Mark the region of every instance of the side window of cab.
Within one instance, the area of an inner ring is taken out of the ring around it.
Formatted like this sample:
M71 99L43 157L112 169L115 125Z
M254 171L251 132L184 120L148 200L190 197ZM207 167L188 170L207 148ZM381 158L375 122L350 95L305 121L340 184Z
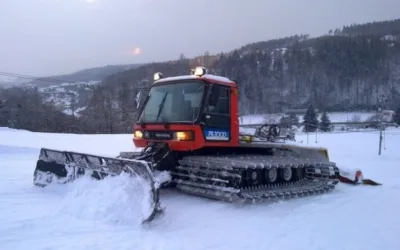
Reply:
M211 93L208 100L208 104L206 108L206 113L208 113L220 115L229 115L230 113L230 89L231 88L220 85L214 84L212 87Z

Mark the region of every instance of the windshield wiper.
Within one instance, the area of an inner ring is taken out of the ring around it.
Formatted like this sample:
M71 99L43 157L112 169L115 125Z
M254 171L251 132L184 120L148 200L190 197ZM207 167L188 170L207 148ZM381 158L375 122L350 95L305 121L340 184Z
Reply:
M156 121L158 120L161 114L164 107L164 106L166 99L167 96L169 92L166 92L160 104L160 105L156 119ZM167 128L167 124L164 120L162 115L161 118L161 119L165 128Z

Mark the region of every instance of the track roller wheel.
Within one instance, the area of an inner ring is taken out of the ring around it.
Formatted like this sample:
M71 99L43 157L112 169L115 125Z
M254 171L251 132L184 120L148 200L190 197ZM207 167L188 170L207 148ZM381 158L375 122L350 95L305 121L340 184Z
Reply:
M263 182L263 177L262 172L258 169L248 169L246 172L246 181L249 186L258 185L262 184Z
M292 180L293 176L293 172L292 168L288 167L283 168L280 172L280 175L282 179L286 182L290 182Z
M265 172L265 179L266 183L273 184L271 183L275 183L278 179L278 169L276 168L272 168L270 169L266 169Z

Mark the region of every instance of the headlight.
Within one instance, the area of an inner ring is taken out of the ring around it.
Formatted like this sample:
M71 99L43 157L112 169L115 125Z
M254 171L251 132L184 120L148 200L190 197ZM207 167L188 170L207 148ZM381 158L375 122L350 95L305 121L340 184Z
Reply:
M174 135L174 140L183 141L192 141L194 140L194 136L193 131L186 131L184 132L175 132Z
M143 138L143 133L140 131L135 131L134 133L134 137L137 138Z

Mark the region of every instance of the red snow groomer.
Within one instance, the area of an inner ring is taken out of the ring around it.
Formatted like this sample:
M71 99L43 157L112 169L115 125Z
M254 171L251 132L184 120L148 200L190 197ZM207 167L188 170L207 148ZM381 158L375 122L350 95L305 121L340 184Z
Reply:
M232 202L253 202L269 200L287 199L325 193L333 189L339 181L340 173L335 163L330 161L327 148L318 147L306 147L294 141L288 141L288 136L281 135L279 125L267 124L258 128L253 134L244 133L239 124L238 109L238 84L228 78L207 74L205 67L196 67L189 75L163 78L161 72L154 75L154 82L150 88L141 90L138 100L139 114L135 124L133 142L136 147L144 149L140 152L122 152L115 158L42 148L34 175L34 184L44 186L52 182L65 183L87 174L99 180L109 175L118 175L124 172L141 177L151 186L152 212L144 221L151 221L157 213L161 211L159 199L159 187L171 186L189 194Z

